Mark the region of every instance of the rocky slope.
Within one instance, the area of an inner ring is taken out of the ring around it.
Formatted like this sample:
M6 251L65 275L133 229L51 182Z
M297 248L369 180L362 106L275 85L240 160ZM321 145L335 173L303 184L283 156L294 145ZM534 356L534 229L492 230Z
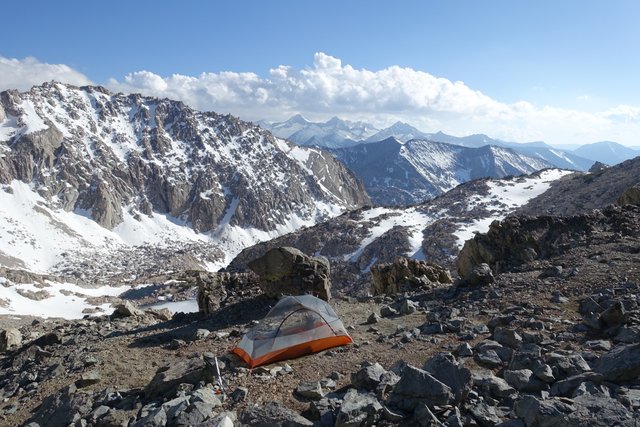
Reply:
M62 426L73 424L92 426L265 425L337 426L404 425L635 426L640 418L640 348L637 343L640 336L640 208L628 205L608 208L576 217L518 217L493 225L490 233L473 238L489 248L503 248L506 235L510 241L535 243L529 237L535 233L536 257L523 244L512 251L491 251L495 277L481 286L463 282L420 289L394 297L336 298L331 301L355 341L353 345L249 370L229 352L254 320L262 318L274 301L264 297L254 283L230 282L219 290L220 308L211 316L174 315L122 305L112 315L72 322L51 321L33 322L5 330L1 337L7 349L0 357L0 413L3 425ZM544 222L554 236L537 233Z
M520 209L518 213L527 214L575 215L615 203L627 189L640 183L640 156L611 167L597 168L589 174L575 174L566 176L555 182L549 190L530 201L527 205Z
M189 260L222 265L225 258L245 246L366 204L369 200L363 188L349 171L325 151L293 146L258 127L229 116L194 111L180 102L133 95L112 94L100 87L76 87L49 82L28 92L7 91L0 93L0 178L3 206L0 210L1 264L35 270L65 272L74 262L64 263L64 257L85 246L89 257L106 247L106 259L125 247L125 259L142 259L131 246L182 248L193 255Z
M570 172L554 170L547 170L529 176L498 180L477 180L466 183L426 203L406 208L366 208L346 213L329 221L244 249L227 268L233 271L244 271L249 261L260 256L271 248L281 246L293 246L309 254L326 256L332 263L332 279L337 288L368 292L369 269L375 264L391 262L398 256L430 260L446 265L450 265L466 239L471 238L476 231L486 231L492 221L503 218L530 199L543 192L556 180Z

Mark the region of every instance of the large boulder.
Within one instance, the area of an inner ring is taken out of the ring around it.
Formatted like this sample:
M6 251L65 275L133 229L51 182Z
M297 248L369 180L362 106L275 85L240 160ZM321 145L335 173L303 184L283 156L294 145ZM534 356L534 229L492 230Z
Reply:
M240 273L218 272L192 271L190 277L190 281L194 282L198 290L197 300L200 313L211 314L217 311L221 307L221 303L227 298L227 290L231 288L242 289L247 289L258 285L258 277L253 273Z
M269 250L261 257L249 262L248 267L260 277L260 287L267 296L277 298L283 295L291 295L312 294L326 301L331 299L330 263L325 257L314 257L308 256L296 248L288 247L280 247Z
M208 382L213 382L215 375L215 367L212 366L207 359L200 357L195 357L190 359L186 359L159 370L145 389L145 393L148 397L153 398L160 396L172 395L180 384L186 383L189 384L197 384L201 381Z
M616 201L615 203L618 205L632 204L633 205L640 205L640 183L637 184L628 188L623 193Z
M440 381L427 371L408 365L404 369L400 380L389 397L388 402L391 405L405 411L412 411L420 404L424 404L430 408L435 406L448 405L454 403L456 399L452 388Z
M403 292L426 287L434 283L451 283L452 279L448 270L434 263L401 257L397 257L393 263L378 264L371 267L371 290L374 295L381 295L383 294L392 295Z
M260 405L248 407L240 414L240 422L244 425L254 427L265 427L269 426L278 427L296 427L313 426L313 423L296 412L288 408L277 402L270 402Z
M603 375L606 380L615 383L622 383L636 379L640 376L640 343L636 343L617 347L600 357L595 366L595 371Z
M0 330L0 353L4 352L13 347L21 346L20 345L22 342L22 336L19 330L14 328L9 328L4 330Z

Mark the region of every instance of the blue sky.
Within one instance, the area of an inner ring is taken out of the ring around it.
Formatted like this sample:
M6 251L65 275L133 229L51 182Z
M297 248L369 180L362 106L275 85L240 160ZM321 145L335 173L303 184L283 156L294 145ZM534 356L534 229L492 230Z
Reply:
M88 81L121 91L140 91L153 95L181 98L195 107L237 114L244 118L280 120L297 111L313 119L324 119L336 114L345 118L370 120L381 125L402 119L429 131L444 130L454 134L481 132L506 139L528 140L541 139L554 143L585 143L603 139L617 140L628 145L640 145L636 136L640 127L640 24L640 1L396 1L183 1L22 1L3 4L3 43L0 47L0 90L9 84L24 89L41 78L58 77L49 65L64 64L58 79L78 83ZM289 69L285 76L271 72L282 65ZM321 94L317 84L324 85L328 78L320 68L332 76ZM301 86L306 87L290 99L285 96ZM334 58L331 72L322 58ZM344 75L347 65L361 74ZM304 70L315 70L311 79ZM174 74L185 78L170 80ZM234 92L226 98L219 93Z

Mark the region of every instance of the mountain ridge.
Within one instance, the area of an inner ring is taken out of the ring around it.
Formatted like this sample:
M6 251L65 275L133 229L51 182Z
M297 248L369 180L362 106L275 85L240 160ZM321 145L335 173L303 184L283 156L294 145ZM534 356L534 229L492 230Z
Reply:
M62 234L74 239L86 232L120 244L123 238L139 244L144 241L144 228L154 231L148 240L161 241L157 236L169 230L177 241L205 241L237 251L244 245L291 230L369 203L369 199L354 175L328 153L317 148L297 147L258 127L229 115L195 111L181 102L138 95L114 94L103 88L93 86L77 87L53 82L37 86L27 92L5 91L0 94L0 181L7 197L17 203L19 196L28 212L36 211L51 221L27 216L49 230L58 222ZM38 240L27 223L21 223L22 233ZM87 216L107 230L101 231L82 221ZM14 212L3 212L4 222L8 224Z

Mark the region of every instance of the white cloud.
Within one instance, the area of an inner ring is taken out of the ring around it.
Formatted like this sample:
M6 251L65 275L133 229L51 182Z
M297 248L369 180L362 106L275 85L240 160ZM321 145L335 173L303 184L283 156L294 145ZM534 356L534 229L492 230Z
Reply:
M85 85L92 83L86 76L66 65L62 64L50 64L41 62L31 56L23 59L8 58L0 56L0 90L15 89L24 91L29 90L32 86L41 84L44 82L53 80L76 85Z
M398 120L405 121L426 131L434 132L439 130L456 135L480 133L507 140L522 141L543 140L549 143L578 144L610 139L629 145L640 145L640 106L621 105L598 112L589 112L537 105L524 101L508 104L494 99L460 81L453 81L418 70L394 66L375 71L355 68L330 55L316 52L312 66L300 68L283 65L272 68L265 77L249 72L242 73L229 71L188 76L176 74L164 77L149 71L135 71L119 79L110 79L106 85L111 91L139 92L149 95L180 100L200 110L234 114L248 120L283 120L298 112L313 120L323 120L335 115L352 120L366 120L378 126L386 126ZM42 63L33 58L19 60L0 57L0 89L10 88L27 89L32 85L52 79L77 84L91 83L86 76L65 65Z
M502 139L519 141L542 140L552 143L585 143L617 136L618 141L633 145L640 144L636 137L640 132L640 108L631 106L621 106L599 113L590 113L547 106L540 107L525 101L508 104L497 101L459 81L454 82L422 71L394 66L376 71L356 69L337 58L321 53L316 53L312 67L300 69L282 65L270 70L266 78L253 73L222 72L218 73L204 73L196 77L174 75L165 78L146 71L128 74L121 82L111 79L108 85L111 89L126 92L141 92L152 95L179 99L199 109L235 114L250 120L265 119L282 120L298 112L312 119L325 119L334 115L355 120L369 120L380 126L399 120L411 123L429 131L441 130L457 135L483 132Z

